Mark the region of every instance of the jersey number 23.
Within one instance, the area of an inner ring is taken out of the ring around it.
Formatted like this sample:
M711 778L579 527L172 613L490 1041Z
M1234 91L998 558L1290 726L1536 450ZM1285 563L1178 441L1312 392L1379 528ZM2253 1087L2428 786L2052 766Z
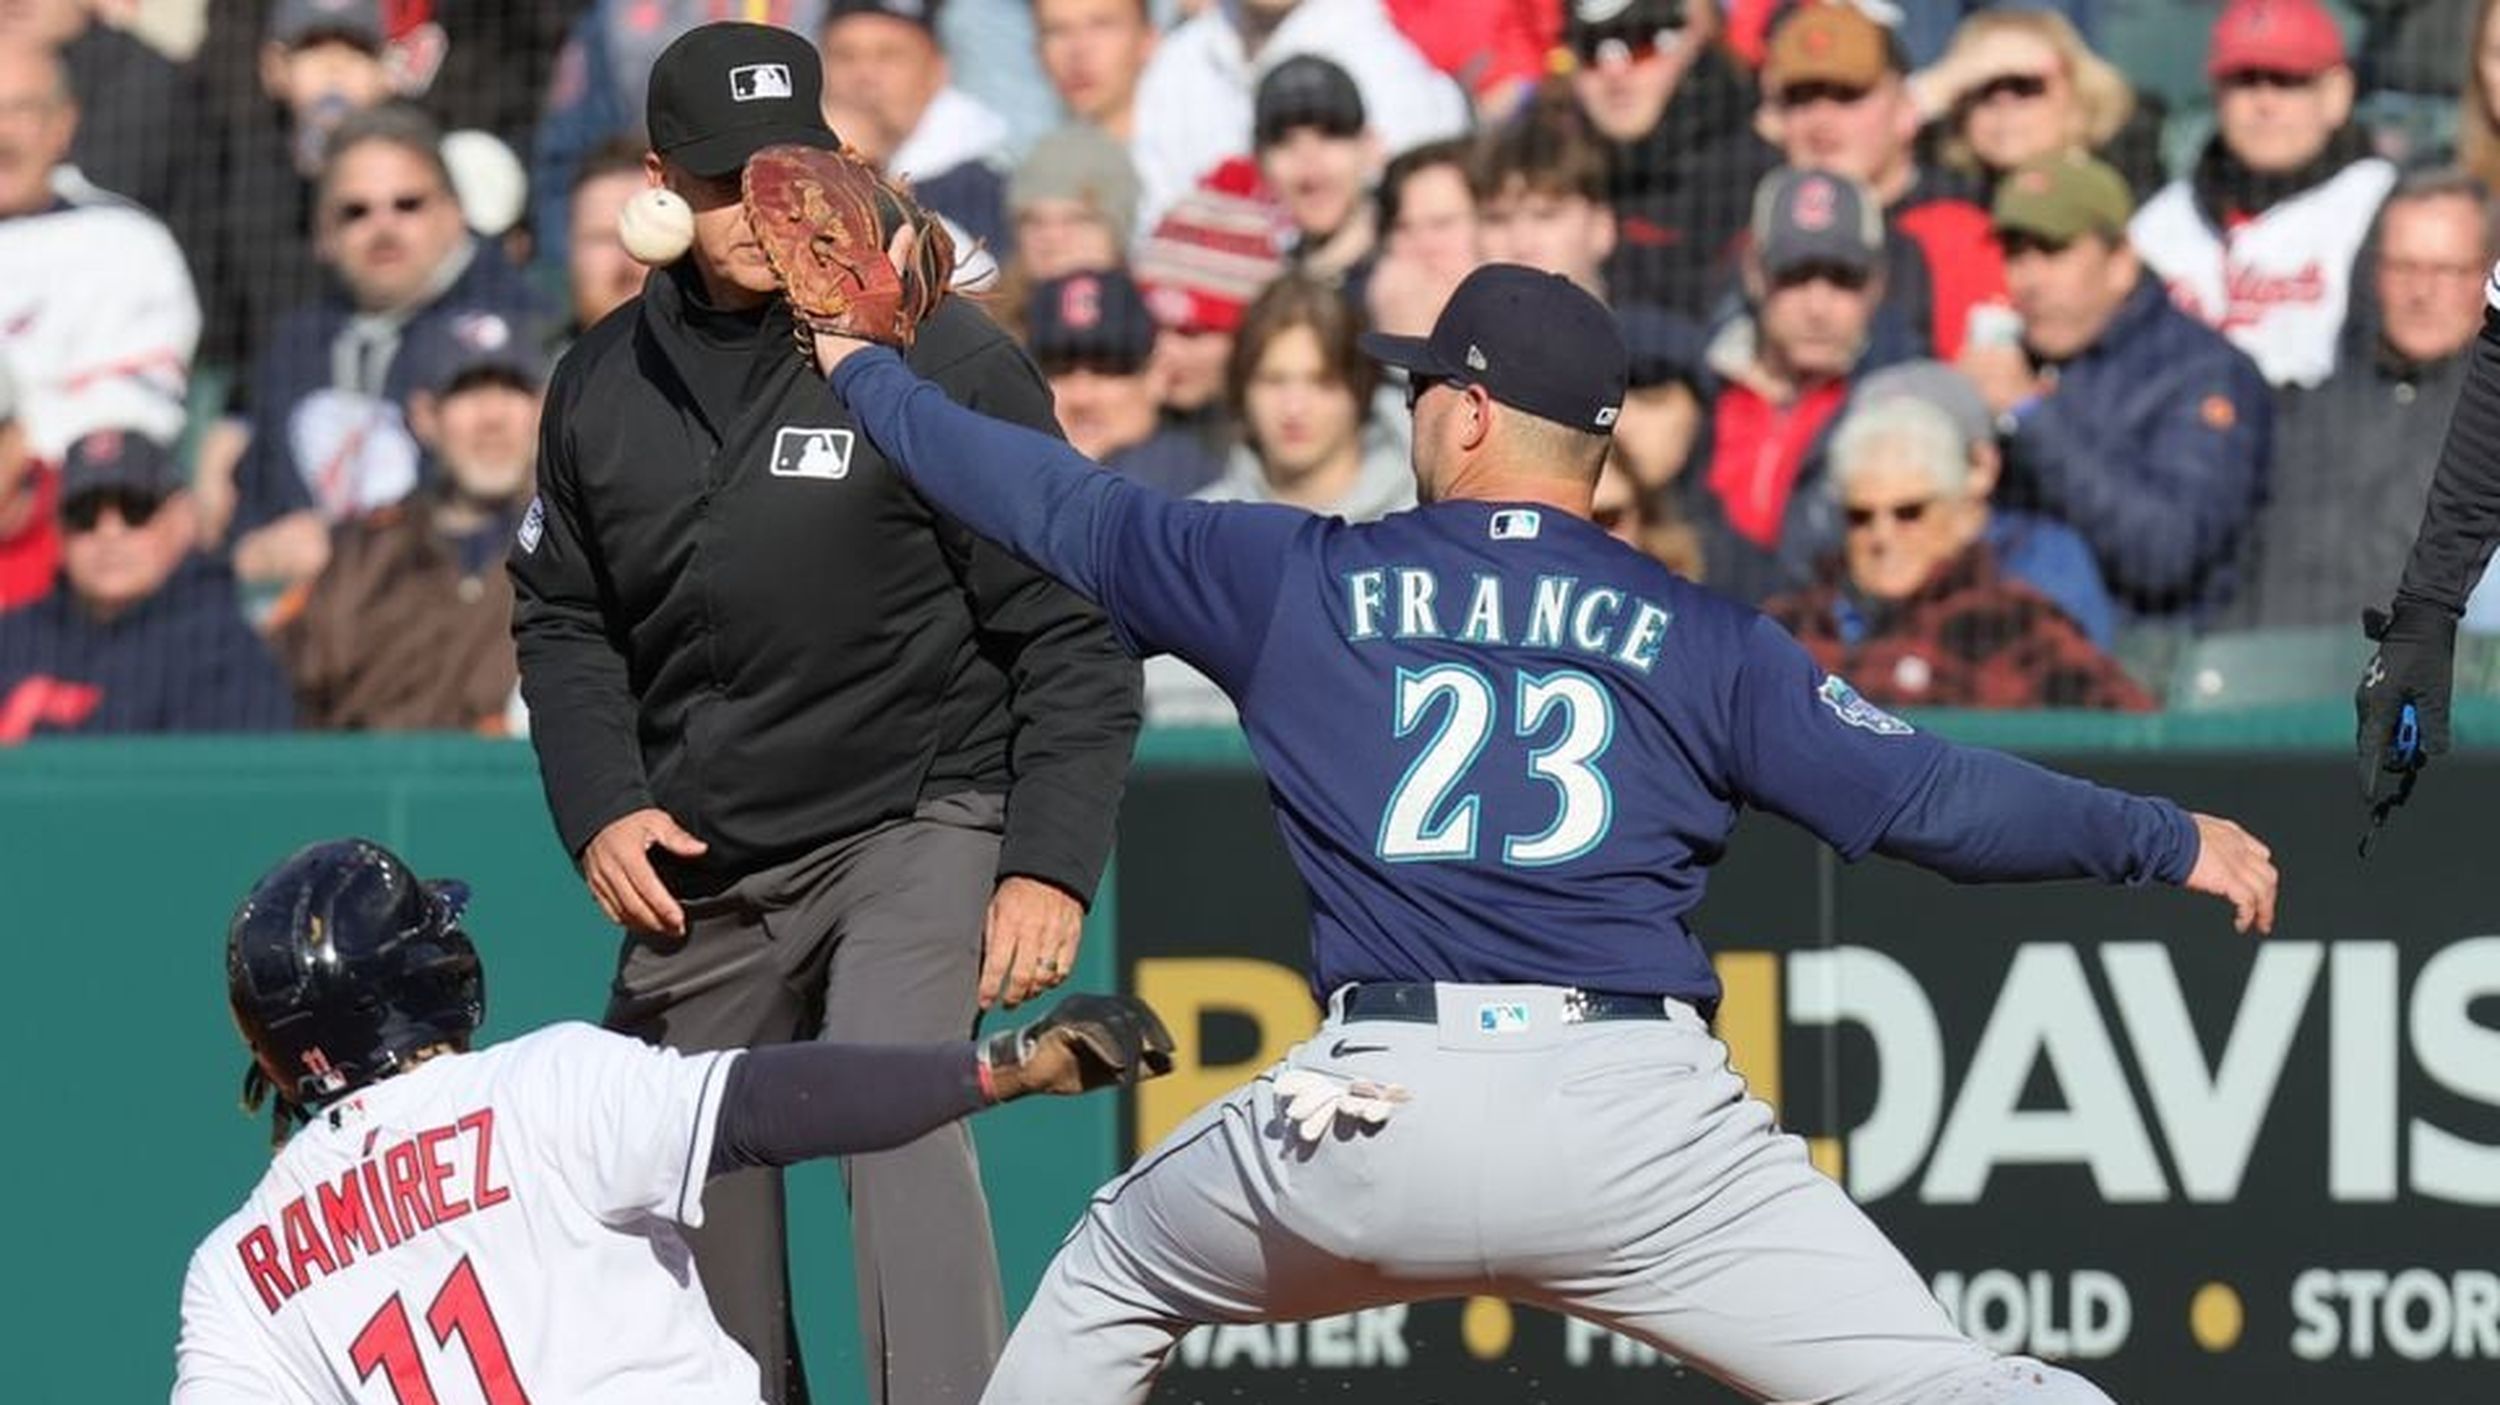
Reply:
M1398 673L1393 718L1395 736L1409 737L1437 716L1435 728L1389 797L1377 840L1378 857L1391 862L1464 862L1477 858L1483 819L1482 795L1462 788L1495 726L1501 702L1494 680L1466 664L1441 664ZM1556 812L1542 830L1506 833L1501 842L1501 861L1515 867L1539 867L1562 863L1586 854L1605 838L1612 820L1612 792L1596 765L1613 738L1615 705L1607 688L1587 673L1566 669L1543 675L1516 672L1511 693L1511 730L1524 740L1552 734L1552 740L1528 753L1527 769L1555 790Z

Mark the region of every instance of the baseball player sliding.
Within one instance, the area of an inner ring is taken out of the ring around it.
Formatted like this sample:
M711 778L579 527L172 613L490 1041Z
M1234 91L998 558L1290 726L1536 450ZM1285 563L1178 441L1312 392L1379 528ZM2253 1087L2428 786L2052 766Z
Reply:
M1169 1071L1169 1037L1149 1008L1128 997L1070 996L1039 1021L978 1043L870 1047L816 1042L683 1056L582 1024L563 1024L472 1052L484 1002L480 960L460 924L467 891L457 883L420 883L397 857L363 840L318 844L293 855L256 884L229 928L227 963L231 1006L253 1056L246 1102L273 1093L283 1146L250 1198L195 1251L185 1281L174 1405L626 1401L757 1403L758 1368L713 1320L681 1229L700 1224L705 1180L724 1171L890 1148L988 1105L1034 1093L1072 1093Z
M1371 352L1409 376L1420 508L1360 527L1282 507L1176 501L1096 468L1061 443L957 408L893 354L846 335L818 335L815 354L866 433L940 508L1099 603L1135 653L1176 653L1226 689L1268 777L1286 844L1311 892L1314 987L1328 1007L1319 1035L1185 1125L1095 1198L1047 1271L983 1398L992 1405L1139 1401L1176 1338L1195 1324L1305 1318L1398 1301L1489 1294L1566 1311L1652 1343L1762 1400L2104 1402L2082 1378L2035 1361L1998 1358L1957 1333L1903 1258L1732 1071L1708 1021L1721 989L1687 918L1742 806L1767 808L1807 827L1848 858L1884 852L1962 880L2164 881L2227 899L2242 930L2271 928L2278 882L2266 848L2234 824L1919 733L1821 673L1775 625L1613 541L1586 519L1625 381L1626 353L1608 311L1560 277L1497 264L1470 275L1426 338L1369 338ZM889 322L833 316L815 326L885 335Z

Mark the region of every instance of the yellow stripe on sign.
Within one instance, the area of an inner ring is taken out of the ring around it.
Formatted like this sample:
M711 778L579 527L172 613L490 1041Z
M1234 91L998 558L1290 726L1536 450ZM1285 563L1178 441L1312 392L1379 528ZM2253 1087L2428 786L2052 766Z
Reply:
M1715 1030L1730 1051L1731 1065L1746 1082L1751 1093L1778 1112L1783 1105L1783 1004L1781 955L1760 951L1720 951L1712 959L1724 989ZM1810 1159L1817 1169L1836 1180L1842 1179L1843 1145L1836 1136L1807 1137Z
M1302 973L1278 963L1246 958L1179 957L1139 959L1132 974L1133 992L1161 1012L1174 1037L1174 1072L1136 1086L1136 1154L1152 1147L1203 1106L1234 1089L1318 1029L1319 1016ZM1202 1021L1211 1014L1228 1014L1249 1020L1257 1032L1257 1046L1247 1059L1210 1065L1203 1058Z

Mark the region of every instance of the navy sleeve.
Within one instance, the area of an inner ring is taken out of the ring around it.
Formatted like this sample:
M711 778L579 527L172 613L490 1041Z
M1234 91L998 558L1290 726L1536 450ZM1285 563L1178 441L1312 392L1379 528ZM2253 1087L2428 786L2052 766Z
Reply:
M1953 746L1891 821L1876 846L1878 852L1915 863L1960 882L2095 878L2110 883L2185 882L2201 847L2192 819L2174 803L2103 787L1985 749Z
M1959 882L2020 881L2089 877L2117 883L2184 882L2200 847L2191 819L2174 804L2094 785L2000 753L1954 745L1923 733L1860 698L1846 682L1818 671L1801 648L1767 618L1757 618L1748 637L1734 700L1738 786L1745 799L1803 824L1852 861L1871 851L1910 861Z
M1284 573L1279 566L1300 533L1323 531L1327 520L1291 508L1178 501L1106 471L1055 438L967 410L912 373L893 352L880 348L856 353L836 368L831 385L872 441L939 509L1100 605L1133 654L1176 653L1237 694L1259 654Z
M902 1145L985 1106L973 1044L879 1046L802 1042L752 1048L732 1064L718 1113L709 1167L712 1176L747 1167L789 1165L808 1159L863 1154Z
M1941 740L1919 732L1864 700L1841 679L1824 675L1791 637L1767 617L1755 616L1745 631L1731 703L1730 732L1733 785L1742 800L1800 823L1852 861L1870 851L1902 806L1927 780L1947 749Z

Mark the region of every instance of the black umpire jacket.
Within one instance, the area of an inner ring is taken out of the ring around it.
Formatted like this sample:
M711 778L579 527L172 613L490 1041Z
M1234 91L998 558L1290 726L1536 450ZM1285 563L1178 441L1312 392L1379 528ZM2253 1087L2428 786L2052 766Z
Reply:
M690 864L653 851L674 893L704 896L760 868L910 814L921 800L969 789L1005 794L1008 817L999 873L1036 876L1089 900L1104 863L1139 717L1139 675L1097 610L929 507L856 430L847 410L793 348L787 311L776 299L760 330L705 308L683 273L652 276L642 296L591 328L556 368L542 421L538 498L524 518L511 560L521 680L548 800L562 841L576 858L605 824L640 807L660 806L711 847ZM923 328L909 361L962 404L1056 435L1049 393L1032 363L983 313L951 297Z

